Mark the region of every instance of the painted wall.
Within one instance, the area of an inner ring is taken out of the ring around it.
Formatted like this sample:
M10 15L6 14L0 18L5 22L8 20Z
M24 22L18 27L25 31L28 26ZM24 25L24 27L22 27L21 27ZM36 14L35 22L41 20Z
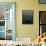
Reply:
M43 9L44 7L41 7L42 5L40 6L40 5L38 5L38 0L3 0L3 1L1 0L0 2L16 2L16 36L17 38L36 38L38 36L38 33L39 33L39 7L42 10L42 9L45 10L45 9ZM34 14L33 14L33 24L32 25L30 24L30 25L24 25L22 24L22 10L34 10ZM46 7L45 7L46 8Z

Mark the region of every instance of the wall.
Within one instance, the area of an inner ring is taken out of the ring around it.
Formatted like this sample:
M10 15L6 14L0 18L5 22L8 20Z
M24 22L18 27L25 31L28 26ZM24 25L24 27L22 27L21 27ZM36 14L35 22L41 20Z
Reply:
M39 9L38 0L2 0L4 1L1 0L0 2L16 2L16 37L19 38L26 38L24 37L29 38L36 38L38 36L39 30ZM23 25L22 22L22 10L34 10L33 19L33 24L31 25ZM42 8L41 6L40 9Z
M20 37L25 38L25 37L28 38L34 38L38 36L39 28L39 24L38 11L38 5L37 0L20 0L18 1L18 5L17 9L18 7L17 11L18 9L17 14L18 12L17 17L17 37L20 38ZM34 13L33 16L34 17L33 20L33 24L31 25L23 25L22 22L22 11L23 9L30 10L34 10L35 15ZM16 3L17 3L17 2L16 1Z

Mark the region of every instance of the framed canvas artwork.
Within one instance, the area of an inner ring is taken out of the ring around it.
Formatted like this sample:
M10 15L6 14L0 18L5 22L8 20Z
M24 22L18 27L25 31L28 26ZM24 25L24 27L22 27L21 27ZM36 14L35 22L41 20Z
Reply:
M0 2L0 40L15 40L16 39L15 36L15 15L16 5L15 4L17 3L13 2Z
M23 10L22 13L22 24L33 24L33 10Z
M42 34L46 32L46 11L39 11L39 34Z
M42 4L46 4L46 0L39 0L39 3Z

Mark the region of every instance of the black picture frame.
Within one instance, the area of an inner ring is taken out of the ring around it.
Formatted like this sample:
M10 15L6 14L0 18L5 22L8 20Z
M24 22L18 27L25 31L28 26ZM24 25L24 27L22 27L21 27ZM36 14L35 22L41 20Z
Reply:
M39 4L46 4L46 0L39 0Z
M39 11L39 35L44 34L42 33L46 32L46 11Z
M22 10L22 24L33 24L33 10Z

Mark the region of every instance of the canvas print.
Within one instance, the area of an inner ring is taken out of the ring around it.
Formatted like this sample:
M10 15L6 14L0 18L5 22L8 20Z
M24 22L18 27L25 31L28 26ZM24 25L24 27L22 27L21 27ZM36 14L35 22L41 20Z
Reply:
M22 13L22 24L33 24L33 11L31 10L23 10Z
M42 4L46 4L46 0L39 0L39 3Z
M14 23L15 23L14 19L13 19L15 15L14 13L15 11L15 3L13 2L4 2L0 3L0 40L15 40L15 32L14 34L15 28Z
M45 33L46 31L46 11L40 11L39 14L39 19L40 21L39 22L41 34Z

